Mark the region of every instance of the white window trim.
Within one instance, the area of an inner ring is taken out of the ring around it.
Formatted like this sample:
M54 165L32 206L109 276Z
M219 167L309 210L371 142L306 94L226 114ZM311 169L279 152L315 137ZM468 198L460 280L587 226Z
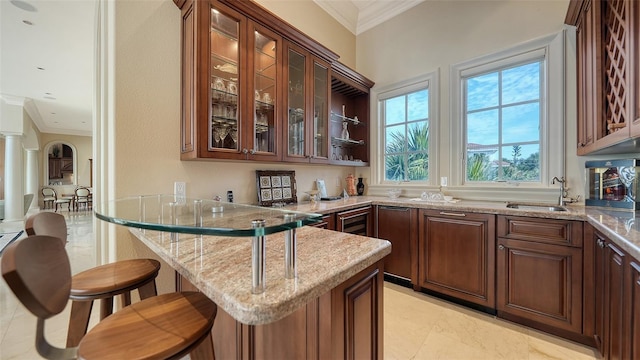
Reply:
M564 175L565 155L565 44L566 30L561 32L520 44L506 50L452 65L450 69L451 86L450 91L450 118L451 125L450 140L451 146L450 169L451 173L450 190L458 190L461 197L494 199L520 191L524 188L532 191L532 197L551 188L551 177ZM545 112L541 117L540 157L541 161L541 183L515 182L504 182L472 184L465 184L465 166L464 162L465 128L463 121L463 113L464 95L462 83L464 75L498 65L502 62L520 59L524 56L540 54L542 50L546 54L542 75L546 77L545 86L541 91L541 102L548 104Z
M408 189L412 188L425 190L432 186L437 187L437 180L439 176L439 169L438 165L439 153L439 107L440 99L439 68L426 74L403 81L385 85L372 89L372 98L376 100L371 104L371 113L375 115L376 126L371 126L371 139L375 139L371 144L371 154L376 154L371 164L371 173L372 181L370 185L370 190L388 188L398 184L394 181L388 181L384 179L384 147L384 129L380 114L380 101L421 89L428 85L429 93L429 161L429 181L415 181L403 182L403 188Z

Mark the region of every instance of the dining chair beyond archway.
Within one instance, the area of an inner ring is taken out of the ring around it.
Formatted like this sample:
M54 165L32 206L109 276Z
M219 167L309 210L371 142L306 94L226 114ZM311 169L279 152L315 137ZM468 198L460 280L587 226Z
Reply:
M59 205L62 210L62 204L66 204L68 210L71 210L72 202L72 198L68 197L63 197L59 198L56 192L53 188L47 187L43 187L42 190L44 204L44 208L54 208L57 213Z
M37 317L36 336L36 347L39 354L47 359L178 359L188 354L194 360L215 358L211 332L217 312L217 305L200 292L177 292L152 297L126 307L101 321L84 336L77 347L57 348L46 340L44 326L46 320L62 312L66 307L73 285L70 262L62 241L52 236L32 235L14 242L6 248L1 259L1 273L8 286L27 309Z
M88 269L77 274L72 277L69 297L72 301L71 313L67 337L67 347L77 346L88 329L92 306L95 300L100 300L100 320L104 319L113 313L113 298L119 294L122 298L122 302L125 307L131 304L131 291L137 289L141 300L143 300L157 295L155 280L160 269L160 263L154 259L130 259L107 264ZM25 230L28 235L44 235L56 237L64 245L67 241L67 225L64 215L52 212L40 212L30 216L25 223Z
M74 205L74 209L78 212L82 206L86 210L92 207L91 200L91 192L88 188L84 187L79 187L75 189Z

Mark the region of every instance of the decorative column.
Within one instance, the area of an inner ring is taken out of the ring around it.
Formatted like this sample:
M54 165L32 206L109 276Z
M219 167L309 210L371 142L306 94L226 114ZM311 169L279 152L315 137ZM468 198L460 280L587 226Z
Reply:
M39 188L38 159L38 153L39 153L37 149L26 149L26 165L25 188L25 194L33 194L34 198L29 207L29 209L33 209L38 207L39 192Z
M23 186L24 182L23 161L23 146L22 135L10 134L5 134L5 222L12 221L22 221L24 217L24 208L23 203L24 195Z

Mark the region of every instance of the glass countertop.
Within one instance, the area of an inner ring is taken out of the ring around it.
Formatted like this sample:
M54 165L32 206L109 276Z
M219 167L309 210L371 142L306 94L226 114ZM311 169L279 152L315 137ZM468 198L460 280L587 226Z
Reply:
M320 222L322 218L321 214L299 212L286 210L281 208L269 208L256 206L222 202L214 200L181 198L170 195L146 195L119 199L104 203L95 212L97 218L109 222L130 227L160 231L179 233L241 237L262 236L293 229Z

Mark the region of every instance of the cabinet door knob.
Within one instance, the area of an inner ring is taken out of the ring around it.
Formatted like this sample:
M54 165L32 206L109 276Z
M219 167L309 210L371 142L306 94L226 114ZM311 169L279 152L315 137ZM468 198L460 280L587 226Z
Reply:
M242 149L242 153L246 155L248 153L248 149L244 148Z
M498 247L499 250L504 250L505 249L504 245L500 244Z
M256 151L255 149L251 149L250 152L251 155L253 155L257 152Z

